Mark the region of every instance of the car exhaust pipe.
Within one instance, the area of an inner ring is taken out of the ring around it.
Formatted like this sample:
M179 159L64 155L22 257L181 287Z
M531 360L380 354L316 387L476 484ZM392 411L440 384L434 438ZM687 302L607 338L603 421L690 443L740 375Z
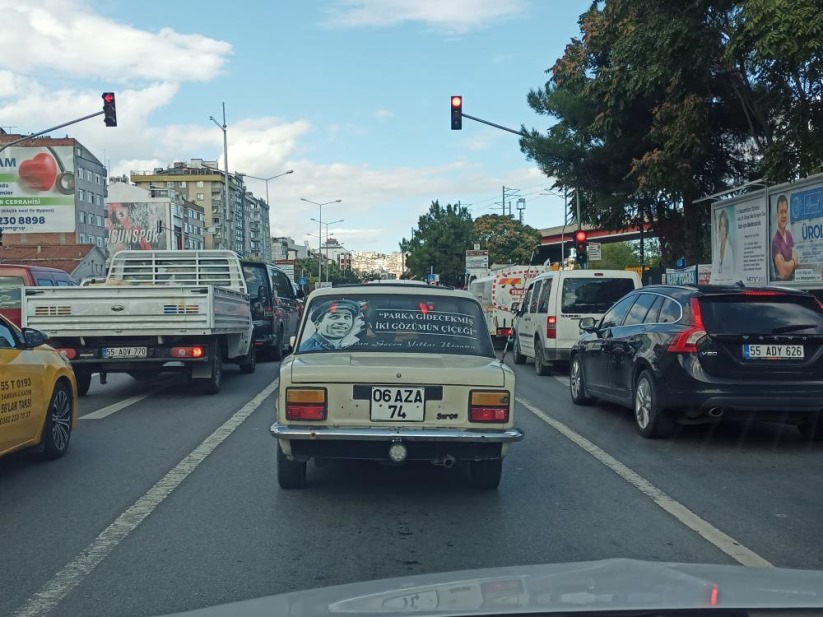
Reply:
M725 411L723 408L717 407L712 407L707 413L707 415L713 418L718 418L723 416Z
M450 469L454 467L456 460L452 455L446 455L445 457L433 460L432 463L437 466L442 466L446 469Z

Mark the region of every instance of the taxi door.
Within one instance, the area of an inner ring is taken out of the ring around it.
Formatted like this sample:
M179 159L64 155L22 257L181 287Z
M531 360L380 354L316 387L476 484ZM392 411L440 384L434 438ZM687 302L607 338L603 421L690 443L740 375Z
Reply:
M19 333L6 322L0 318L0 454L16 448L34 438L44 420L44 410L51 395L45 388L46 366L41 353L35 350L22 349Z

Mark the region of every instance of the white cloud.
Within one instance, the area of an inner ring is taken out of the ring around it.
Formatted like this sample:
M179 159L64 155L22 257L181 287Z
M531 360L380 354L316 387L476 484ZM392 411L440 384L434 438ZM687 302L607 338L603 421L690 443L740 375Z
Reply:
M152 33L94 14L82 0L42 0L38 3L15 0L0 0L0 12L3 16L3 34L0 40L0 67L23 73L43 70L76 77L103 79L109 82L126 81L136 79L180 81L208 81L219 73L232 49L230 43L195 34L183 34L166 27Z
M378 109L373 114L375 118L382 119L386 119L391 118L395 115L390 110Z
M417 22L459 33L482 27L502 18L509 17L522 11L524 7L524 0L337 0L336 5L328 11L327 25L341 27L377 27L390 26L409 21Z

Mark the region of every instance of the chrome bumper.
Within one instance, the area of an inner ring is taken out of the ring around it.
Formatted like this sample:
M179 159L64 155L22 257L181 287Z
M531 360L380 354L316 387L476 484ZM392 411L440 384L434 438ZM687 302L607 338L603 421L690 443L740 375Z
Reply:
M408 441L505 443L520 442L524 437L524 432L518 428L495 431L485 430L439 429L389 428L343 428L288 426L275 422L270 429L271 434L275 439L294 440L340 440L363 441L386 441L399 440Z

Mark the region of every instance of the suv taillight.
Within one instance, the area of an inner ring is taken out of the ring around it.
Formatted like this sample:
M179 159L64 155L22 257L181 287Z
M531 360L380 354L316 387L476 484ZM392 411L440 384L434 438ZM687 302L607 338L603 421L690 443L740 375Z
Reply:
M326 419L327 415L327 400L325 388L287 388L286 393L286 420L322 421Z
M678 335L672 343L668 346L668 351L674 353L693 353L697 351L697 342L706 335L702 319L702 315L698 299L693 297L689 300L692 316L692 325L686 330Z
M547 316L546 335L547 339L556 339L557 333L557 321L556 316L550 315Z

